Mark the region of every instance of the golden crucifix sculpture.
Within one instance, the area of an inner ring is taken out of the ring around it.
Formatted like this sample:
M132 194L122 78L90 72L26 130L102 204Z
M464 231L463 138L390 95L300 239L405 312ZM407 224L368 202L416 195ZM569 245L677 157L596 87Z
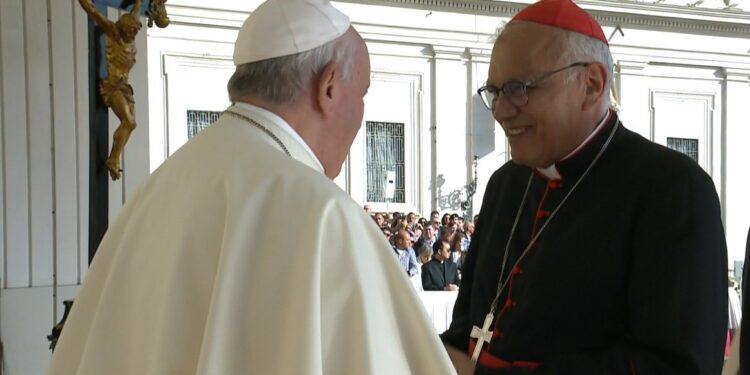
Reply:
M91 0L79 0L80 5L95 21L102 29L105 35L106 43L106 56L108 71L107 77L102 80L99 88L104 102L115 114L121 121L114 134L112 148L106 164L112 179L117 180L121 177L120 160L123 149L136 125L134 91L128 81L130 72L136 61L135 37L141 28L140 15L142 0L136 0L131 11L121 16L115 23L97 10ZM148 14L150 27L155 21L158 27L166 27L169 23L169 19L166 14L165 5L166 0L152 0L149 6Z

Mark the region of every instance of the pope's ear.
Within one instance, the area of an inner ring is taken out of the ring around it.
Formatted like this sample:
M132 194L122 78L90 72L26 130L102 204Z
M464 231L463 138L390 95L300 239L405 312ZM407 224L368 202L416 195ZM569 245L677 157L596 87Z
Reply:
M318 77L316 91L317 103L324 115L328 115L332 113L335 105L335 93L336 86L340 72L338 63L331 62L325 66Z
M586 66L583 74L585 90L584 93L584 100L582 104L582 109L586 110L599 104L604 96L609 94L606 89L609 75L605 66L598 62L593 62Z

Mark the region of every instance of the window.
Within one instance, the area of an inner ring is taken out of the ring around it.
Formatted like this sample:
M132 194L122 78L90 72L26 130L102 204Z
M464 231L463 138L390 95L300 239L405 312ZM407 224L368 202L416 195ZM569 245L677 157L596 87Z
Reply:
M387 201L394 203L405 203L405 174L404 123L377 122L366 121L366 158L367 180L367 202L386 202L386 191L387 183L386 179L389 171L395 172L393 199Z
M187 110L187 124L188 140L209 126L219 118L222 112L213 111L209 111Z
M683 138L679 138L667 137L667 147L682 153L688 156L692 159L697 163L699 162L699 155L698 151L699 143L698 139Z

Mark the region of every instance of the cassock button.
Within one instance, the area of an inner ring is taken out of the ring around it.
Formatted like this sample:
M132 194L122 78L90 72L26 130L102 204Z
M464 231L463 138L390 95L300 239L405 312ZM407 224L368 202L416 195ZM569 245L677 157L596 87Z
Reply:
M515 301L514 303L510 298L508 298L505 303L505 307L511 307L515 305Z
M540 209L538 209L536 213L537 218L541 218L546 217L550 215L550 213L551 212Z
M554 189L561 188L562 186L562 180L550 180L548 183L548 185L550 189Z
M523 273L523 271L519 266L515 266L512 271L513 276L514 275L518 275L522 273Z

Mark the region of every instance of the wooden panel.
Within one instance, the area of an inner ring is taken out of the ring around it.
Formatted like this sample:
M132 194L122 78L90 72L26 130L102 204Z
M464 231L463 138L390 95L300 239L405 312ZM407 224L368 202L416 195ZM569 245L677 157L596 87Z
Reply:
M51 60L53 88L52 92L54 157L55 213L55 225L56 229L55 242L58 284L76 284L78 280L78 256L79 252L78 231L78 191L77 144L78 138L75 111L76 106L75 91L74 41L73 22L73 1L50 1L51 11L51 44L52 56Z
M2 60L0 67L0 73L3 77L2 95L4 144L3 167L5 182L5 200L6 255L5 273L7 287L24 287L30 285L29 260L29 180L27 119L26 112L27 105L26 101L25 60L23 16L23 1L3 1L0 15Z
M88 32L88 15L78 6L74 4L74 27L75 55L75 85L77 132L77 151L78 211L78 278L76 282L80 283L83 279L88 268L88 234L89 206L88 202L89 188L89 101ZM75 0L69 0L75 4Z
M0 316L2 320L1 328L4 341L5 375L44 374L51 355L46 337L50 332L53 324L52 313L52 287L47 287L4 289L0 290Z
M52 152L50 146L52 142L49 57L49 48L38 48L48 45L47 10L47 0L27 0L25 3L24 26L27 56L26 64L27 70L29 138L30 204L31 240L30 244L31 258L31 286L50 286L53 282L53 193L52 168Z

